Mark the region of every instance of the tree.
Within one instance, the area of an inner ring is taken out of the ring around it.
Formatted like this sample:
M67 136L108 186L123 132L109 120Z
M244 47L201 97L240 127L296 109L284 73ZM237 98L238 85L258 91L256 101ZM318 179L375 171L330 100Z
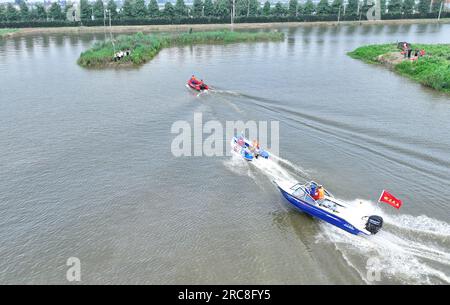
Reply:
M341 15L343 15L343 0L333 0L332 4L331 5L331 13L335 15L338 15L340 10Z
M427 13L431 10L430 9L431 0L420 0L418 4L417 5L417 10L422 14L429 14Z
M413 14L415 6L415 0L404 0L402 4L402 12L406 14Z
M289 0L288 11L289 16L293 17L297 16L298 10L298 1L296 0Z
M312 0L307 0L303 7L303 13L306 15L311 15L316 11L316 7Z
M118 16L117 10L117 6L114 0L109 0L108 4L107 5L107 9L109 12L108 16L111 15L111 19L116 19Z
M204 16L208 16L209 17L214 15L214 5L212 1L213 0L204 0Z
M122 12L123 17L127 18L131 18L135 17L134 14L135 13L133 0L125 0L122 7Z
M177 16L187 16L187 8L184 2L184 0L176 0L176 3L174 9L176 17Z
M214 15L218 17L222 17L222 18L230 16L230 2L227 0L216 0L214 3Z
M147 11L147 7L145 3L145 0L135 0L133 7L133 16L139 18L143 18L147 17L148 13Z
M64 13L63 15L62 9L59 3L55 2L50 6L48 13L48 15L51 19L56 20L64 20L65 18Z
M386 0L380 0L380 10L381 14L385 14L386 12Z
M321 16L325 15L329 15L331 12L331 8L329 5L328 0L320 0L320 1L317 5L317 11L316 9L317 15L321 15Z
M258 10L260 6L260 4L258 0L236 0L236 15L239 16L255 16L258 14Z
M273 8L272 14L276 16L283 16L287 14L285 13L287 13L285 9L281 3L282 2L277 2L275 5L274 10Z
M264 4L263 8L262 13L264 16L269 16L271 13L271 5L269 1L266 1Z
M0 4L0 22L4 22L7 21L6 12L6 7L4 5Z
M260 7L260 2L257 0L247 0L249 1L248 6L248 16L256 16L258 15L258 11Z
M431 12L434 13L438 13L440 11L441 5L443 1L444 0L433 0L432 5L432 7ZM444 7L443 9L445 9Z
M171 2L166 2L164 7L163 14L165 17L169 18L173 18L175 15L175 11L173 6Z
M157 0L150 0L147 11L149 16L155 18L155 17L159 17L161 13L158 5Z
M348 0L348 3L346 9L346 14L349 15L357 15L358 13L358 0Z
M89 0L80 0L80 15L81 19L88 20L86 19L91 19L91 4L87 1Z
M388 8L388 12L391 14L401 14L402 6L402 1L400 0L390 0L389 3Z
M9 21L17 21L20 17L20 15L17 9L10 3L8 3L6 9L6 19Z
M29 8L27 4L24 0L22 0L19 5L20 9L20 16L23 21L24 21L28 20L29 16Z
M101 0L96 0L93 5L92 8L95 19L103 19L104 17L104 8L103 1Z
M235 0L235 15L238 16L244 16L246 14L247 8L247 0Z
M203 4L202 0L194 0L193 3L193 10L192 10L194 18L195 17L201 17L203 14Z
M249 1L247 0L236 0L235 4L236 6L236 13L235 11L236 16L247 16L248 9L248 5Z
M35 6L35 9L32 11L36 11L35 12L36 19L41 20L46 20L47 18L47 13L43 4L39 3L38 2Z

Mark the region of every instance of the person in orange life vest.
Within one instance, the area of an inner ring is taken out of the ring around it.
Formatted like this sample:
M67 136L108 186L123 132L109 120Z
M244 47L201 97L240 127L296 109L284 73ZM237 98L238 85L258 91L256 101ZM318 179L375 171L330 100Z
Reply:
M259 144L257 140L256 139L252 141L252 147L251 149L257 159L259 155Z
M323 186L321 185L320 184L317 192L317 199L315 200L320 200L324 199L325 195Z
M311 188L311 197L315 200L319 200L319 187L321 186L316 185L312 185Z

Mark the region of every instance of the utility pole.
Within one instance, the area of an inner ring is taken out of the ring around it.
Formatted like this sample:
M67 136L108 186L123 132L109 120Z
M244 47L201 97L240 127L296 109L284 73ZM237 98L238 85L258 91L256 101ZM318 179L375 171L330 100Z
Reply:
M337 21L339 25L340 22L340 18L341 10L341 6L339 6L338 16L338 20Z
M362 13L362 9L361 7L359 14L359 22L361 25Z
M235 0L233 0L232 3L231 19L231 25L234 25L235 9Z
M106 9L103 3L104 8L103 6L104 10L104 30L105 42L107 38L106 27Z
M444 3L444 0L441 0L441 4L438 16L438 21L439 23L440 19Z
M111 14L111 10L107 10L109 9L105 10L106 11L109 13L109 21L110 35L110 39L113 47L113 51L115 55L116 53L115 44L113 39L112 30Z

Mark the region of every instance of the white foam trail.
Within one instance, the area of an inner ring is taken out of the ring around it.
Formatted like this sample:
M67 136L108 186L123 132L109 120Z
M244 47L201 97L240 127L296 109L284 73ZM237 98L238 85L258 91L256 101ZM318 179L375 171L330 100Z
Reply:
M252 172L249 166L247 161L245 160L240 156L234 153L233 153L231 158L224 161L223 163L226 168L232 172L241 176L247 176L254 180L254 181L258 181L256 177Z
M243 113L243 111L235 104L229 101L226 101L230 106L231 107L238 113Z
M286 165L292 169L298 174L305 178L310 176L309 175L308 172L307 172L302 168L299 166L292 163L291 162L276 155L271 154L270 158L278 162Z
M441 221L424 216L415 217L410 215L392 216L385 213L371 201L363 201L364 209L371 210L384 217L385 226L377 235L364 238L349 234L325 222L320 222L321 232L317 237L317 242L332 242L351 266L361 275L363 280L369 283L367 275L366 262L356 264L352 261L360 259L377 258L380 263L379 268L383 280L391 280L411 284L419 284L450 283L450 255L447 243L450 236L449 225ZM430 241L429 234L441 237ZM398 228L402 228L401 232Z
M277 163L270 159L257 158L250 162L271 180L276 180L295 181L295 180L294 176L289 173L289 171L285 169Z
M445 237L450 237L450 225L442 221L430 218L424 215L417 216L405 215L392 215L384 214L383 217L385 221L390 223L390 224L399 228L404 229L411 231L433 235Z
M227 90L222 90L213 88L209 90L212 94L213 93L223 94L237 96L241 96L241 93L235 91Z

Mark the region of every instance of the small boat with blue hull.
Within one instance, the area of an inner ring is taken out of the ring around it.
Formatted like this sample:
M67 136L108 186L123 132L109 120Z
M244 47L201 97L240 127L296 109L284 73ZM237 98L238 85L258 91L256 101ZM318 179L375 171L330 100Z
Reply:
M318 184L313 181L305 184L275 181L280 191L287 201L297 209L310 215L325 221L335 226L352 234L359 235L374 235L382 228L383 220L380 216L374 215L366 215L367 211L356 205L341 201L337 199L330 193L326 190L322 188L322 194L321 198L317 198L317 192Z
M231 146L234 152L238 154L248 161L252 161L253 159L257 159L260 157L267 159L269 158L269 154L267 151L260 149L259 144L255 141L251 142L243 136L233 137L231 142Z

